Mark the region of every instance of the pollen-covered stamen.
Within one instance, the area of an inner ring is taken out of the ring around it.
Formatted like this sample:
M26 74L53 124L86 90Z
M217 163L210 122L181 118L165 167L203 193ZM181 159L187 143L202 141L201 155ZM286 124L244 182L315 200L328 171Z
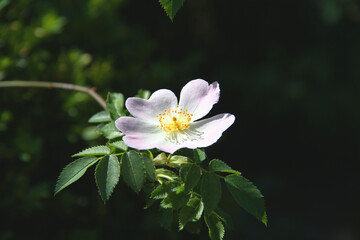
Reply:
M187 110L184 110L178 106L173 110L170 107L168 110L164 110L164 112L157 115L155 116L157 117L159 121L159 125L157 125L157 127L165 131L179 131L190 128L189 127L188 123L189 124L193 115L194 114L189 114Z

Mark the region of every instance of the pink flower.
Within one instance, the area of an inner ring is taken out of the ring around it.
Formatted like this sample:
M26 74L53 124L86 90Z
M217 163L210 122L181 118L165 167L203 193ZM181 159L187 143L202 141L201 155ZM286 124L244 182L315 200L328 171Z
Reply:
M221 136L224 131L232 125L235 120L235 116L231 114L227 113L220 114L213 117L197 121L206 115L219 100L220 92L219 84L215 82L209 85L207 82L201 79L197 79L191 81L185 85L181 91L179 104L176 96L172 91L165 89L161 89L153 93L148 100L134 97L128 98L125 104L126 107L133 117L120 117L115 123L117 128L125 134L123 141L130 147L141 150L148 149L157 148L165 152L172 153L181 148L188 148L192 149L209 146L215 143Z

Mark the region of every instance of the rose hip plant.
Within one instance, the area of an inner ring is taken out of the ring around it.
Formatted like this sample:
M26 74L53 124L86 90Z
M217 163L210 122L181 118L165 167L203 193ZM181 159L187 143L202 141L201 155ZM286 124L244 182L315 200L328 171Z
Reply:
M73 155L75 160L65 167L60 174L55 189L55 195L79 179L91 166L95 165L95 180L100 195L104 202L108 201L120 178L136 193L144 191L147 203L145 208L158 207L162 216L160 225L169 229L174 222L178 225L178 230L185 229L194 233L199 233L203 221L206 225L209 232L210 239L224 239L225 227L231 227L231 216L219 208L219 203L223 192L222 185L223 181L237 204L266 225L267 220L263 196L253 183L243 177L239 171L233 169L226 163L219 159L207 159L205 148L213 144L221 137L222 133L232 125L235 120L235 115L225 113L203 119L218 101L220 96L219 84L215 82L209 85L206 81L199 79L191 81L184 86L181 92L179 101L172 91L165 89L159 90L150 95L148 91L141 90L136 97L130 97L125 101L122 93L109 93L106 102L107 111L102 111L94 115L89 119L90 123L97 124L97 132L105 137L106 141L103 145L91 147Z
M205 148L217 142L225 130L231 127L235 120L235 116L229 113L223 113L208 118L204 118L218 101L220 96L220 88L217 82L209 83L201 79L189 81L181 90L179 100L171 90L161 89L152 93L141 89L137 96L126 99L122 93L108 93L106 101L92 89L67 83L34 81L0 81L0 87L40 87L52 89L56 88L84 92L93 97L104 109L92 116L89 120L89 124L97 124L96 131L105 138L103 145L91 147L73 155L74 160L61 171L55 187L55 195L60 192L83 176L89 168L93 167L96 184L101 198L104 202L108 201L120 179L124 182L136 193L143 191L146 198L146 208L158 208L161 215L159 225L168 229L175 225L179 231L184 229L193 233L199 233L203 223L207 226L210 239L214 240L223 239L225 232L225 227L232 228L231 216L220 208L220 202L225 186L239 206L266 225L267 221L264 199L257 187L237 170L231 168L226 162L219 159L209 159L206 154ZM186 0L158 0L172 22L175 15ZM5 6L10 1L3 1Z

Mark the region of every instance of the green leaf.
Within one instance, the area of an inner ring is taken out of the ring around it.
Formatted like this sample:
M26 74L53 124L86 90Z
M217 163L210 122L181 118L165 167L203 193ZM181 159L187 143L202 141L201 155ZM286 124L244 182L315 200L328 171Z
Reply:
M196 197L190 199L186 205L180 210L179 219L179 230L182 230L189 221L198 221L201 217L204 207L204 206L200 199Z
M154 161L154 165L158 166L159 165L164 165L166 164L168 160L166 154L163 152L159 154L154 158L153 163Z
M106 138L110 140L120 137L124 136L124 134L117 129L114 122L111 122L104 125L103 125L99 128L98 129L99 133L103 135Z
M229 190L231 194L239 205L266 225L267 225L267 219L266 215L265 204L263 196L256 186L254 186L252 182L243 177L238 175L233 174L226 177L225 181Z
M98 161L98 158L94 157L85 157L76 160L66 166L62 171L58 179L55 189L55 195L68 186L79 179L85 173L87 169Z
M171 226L173 219L173 210L170 208L160 208L160 226L164 228L169 230L171 227Z
M179 167L191 164L191 160L187 157L178 155L173 155L168 161L166 165L170 167L176 168L180 168Z
M179 170L179 175L182 180L185 181L186 176L189 170L189 167L187 166L183 167L182 166Z
M177 210L184 206L188 201L190 197L190 195L186 193L184 187L179 187L176 192L168 192L168 193L167 197L163 199L160 205L163 208L172 208L176 210Z
M1 0L0 3L0 11L10 3L10 0Z
M241 173L235 170L234 170L224 162L218 159L214 159L210 161L209 166L210 171L217 172L233 173L238 175L242 174Z
M140 89L137 94L136 97L145 99L149 99L149 98L151 94L151 92L147 90L141 89Z
M181 8L185 1L186 0L159 0L160 3L164 9L169 18L173 21L173 19L178 10Z
M121 150L125 152L128 150L128 146L124 143L125 142L121 140L121 141L110 142L109 145L110 146L114 147Z
M128 152L127 152L122 155L122 160L121 167L122 173L124 180L136 193L140 192L141 189L144 183L145 177L145 171L144 162L141 157L140 154L132 150Z
M233 229L233 224L231 216L225 212L218 208L215 211L214 209L214 214L218 215L217 216L225 225L227 227L230 229Z
M194 149L194 159L195 163L199 163L205 160L206 158L206 156L205 151L204 151L200 149Z
M225 232L224 226L220 220L215 214L211 213L212 214L205 214L205 221L207 226L209 230L209 236L211 240L222 240L224 236Z
M200 179L201 175L201 171L199 167L195 165L192 165L187 172L187 173L185 176L185 181L184 179L185 187L185 191L189 191L195 187L198 183Z
M178 176L173 171L166 169L162 168L158 168L157 170L156 168L156 178L159 180L163 179L172 181L178 179Z
M103 145L99 145L101 146L96 146L88 148L76 154L72 155L72 157L76 157L91 156L102 155L106 155L110 153L110 149L107 147Z
M150 197L154 199L163 199L167 197L168 193L177 191L181 185L181 183L174 181L169 181L161 184L153 190Z
M196 163L200 163L206 159L206 155L204 151L205 150L197 149L191 149L183 148L176 151L176 155L182 155L187 157L191 159Z
M211 173L205 173L202 178L201 187L200 192L201 190L202 199L204 203L205 207L205 209L209 212L211 212L211 210L216 209L219 202L220 202L221 196L221 184L219 178L215 175Z
M144 153L140 153L142 159L143 159L145 170L150 181L156 181L156 174L155 167L151 158L148 154Z
M110 114L111 119L115 121L117 119L122 116L124 116L126 115L124 109L123 111L124 103L124 98L123 94L119 93L108 93L107 99L106 102L106 106Z
M112 121L111 120L109 113L106 111L102 111L100 112L99 112L93 115L88 121L90 123L100 123Z
M100 195L104 202L108 200L112 193L115 187L119 180L120 174L120 165L118 160L116 156L115 155L111 155L105 157L101 159L96 168L95 173L95 178L97 186L99 190Z

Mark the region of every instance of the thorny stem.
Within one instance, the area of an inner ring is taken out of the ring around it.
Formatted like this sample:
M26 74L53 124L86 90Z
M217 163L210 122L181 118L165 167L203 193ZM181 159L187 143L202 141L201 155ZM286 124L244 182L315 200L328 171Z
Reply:
M104 99L98 94L96 92L96 88L90 88L72 84L67 83L53 82L33 81L29 81L13 80L11 81L0 81L0 88L11 87L31 87L46 88L51 89L56 88L74 91L77 91L85 93L89 95L97 101L99 105L105 109L106 111L106 103Z

